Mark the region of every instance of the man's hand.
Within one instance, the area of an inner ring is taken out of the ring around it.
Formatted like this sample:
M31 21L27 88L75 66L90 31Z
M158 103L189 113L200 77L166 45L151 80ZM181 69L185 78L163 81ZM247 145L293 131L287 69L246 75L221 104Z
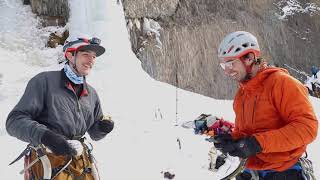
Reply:
M256 137L250 136L252 137L248 137L237 140L233 145L234 146L234 150L228 153L230 154L228 155L235 156L242 158L247 158L251 156L253 156L262 151L262 149L259 143L255 138Z
M262 149L259 143L253 136L249 137L242 138L238 140L233 140L230 134L222 134L222 135L218 135L214 137L215 141L214 146L218 149L222 151L224 153L228 153L232 156L236 156L242 158L247 158L261 152L263 150Z
M216 148L217 149L224 153L226 153L230 152L229 148L230 144L232 144L234 142L231 135L229 134L219 134L215 136L214 137L214 145Z
M56 133L50 130L46 130L41 139L42 144L43 144L51 150L54 154L59 155L72 155L72 156L77 154L76 150L72 148L65 138L63 136Z
M100 122L99 120L99 130L108 134L109 133L113 130L114 126L114 122L112 120L110 116L108 116L104 117Z

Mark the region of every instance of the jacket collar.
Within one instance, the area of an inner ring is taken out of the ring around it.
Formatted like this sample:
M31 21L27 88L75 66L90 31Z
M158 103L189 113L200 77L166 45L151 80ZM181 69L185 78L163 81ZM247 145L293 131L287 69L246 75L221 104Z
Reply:
M65 74L64 70L62 69L60 73L61 73L61 82L62 87L72 90L74 93L74 90L72 86L72 84L68 78ZM80 95L80 97L84 96L88 96L89 94L88 86L86 82L86 78L84 78L83 87L83 89Z
M249 93L254 91L258 89L259 87L263 86L263 82L272 74L276 72L282 71L283 72L288 73L288 71L282 68L273 67L269 67L265 65L267 64L262 64L259 68L259 70L255 76L251 79L248 81L240 83L240 90L243 91L249 92Z

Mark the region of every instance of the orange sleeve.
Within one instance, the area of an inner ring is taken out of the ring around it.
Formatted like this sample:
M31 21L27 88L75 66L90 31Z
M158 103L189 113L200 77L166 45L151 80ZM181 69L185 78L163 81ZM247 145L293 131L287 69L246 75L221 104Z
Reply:
M237 129L239 128L235 128L233 132L231 134L233 139L235 140L246 136L246 135L242 133Z
M308 96L308 93L306 89L300 82L289 75L281 73L274 77L275 81L270 94L274 105L278 111L278 112L281 117L287 124L281 128L265 132L258 133L254 135L260 144L262 148L264 153L275 152L284 152L292 150L306 145L312 142L317 136L318 124L315 114Z

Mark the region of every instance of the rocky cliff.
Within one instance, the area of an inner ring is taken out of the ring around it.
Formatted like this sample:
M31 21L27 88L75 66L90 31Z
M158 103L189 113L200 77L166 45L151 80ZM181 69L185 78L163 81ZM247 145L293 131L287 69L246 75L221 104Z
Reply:
M251 32L257 36L264 56L270 63L282 66L286 64L308 72L312 64L320 66L320 1L292 0L199 0L143 0L137 1L123 0L124 7L133 50L141 61L144 69L155 79L175 85L178 81L178 87L216 98L229 98L233 96L236 84L225 77L218 66L217 47L222 39L227 33L238 30L243 30ZM151 24L156 24L157 28L153 28Z
M68 0L22 0L24 5L30 5L33 13L40 17L42 25L43 26L65 26L69 18L69 11L70 11L69 7ZM48 47L54 48L58 45L63 45L65 40L69 35L69 33L67 29L66 31L62 32L54 32L50 33L50 35L46 45Z
M64 26L68 20L69 16L69 11L68 0L23 0L23 3L27 5L31 5L32 11L32 12L36 14L41 18L43 19L43 26Z
M122 0L133 50L142 63L143 68L155 79L175 85L181 88L215 98L231 98L235 91L236 84L224 76L218 65L217 52L217 47L222 39L227 33L238 30L243 30L251 32L256 35L259 41L263 56L272 64L282 66L288 63L291 67L308 72L312 65L320 65L320 0L136 0ZM44 17L57 17L65 22L68 18L69 10L67 0L22 0L31 4L34 13Z

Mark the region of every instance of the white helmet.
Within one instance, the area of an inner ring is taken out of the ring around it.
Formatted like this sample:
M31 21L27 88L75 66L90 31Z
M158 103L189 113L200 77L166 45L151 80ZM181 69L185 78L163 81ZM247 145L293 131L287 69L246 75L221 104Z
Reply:
M260 49L258 43L258 42L255 36L248 32L242 31L237 31L227 35L221 43L219 47L218 53L218 57L221 58L239 58L251 52L253 52L257 58L258 57L260 56Z

